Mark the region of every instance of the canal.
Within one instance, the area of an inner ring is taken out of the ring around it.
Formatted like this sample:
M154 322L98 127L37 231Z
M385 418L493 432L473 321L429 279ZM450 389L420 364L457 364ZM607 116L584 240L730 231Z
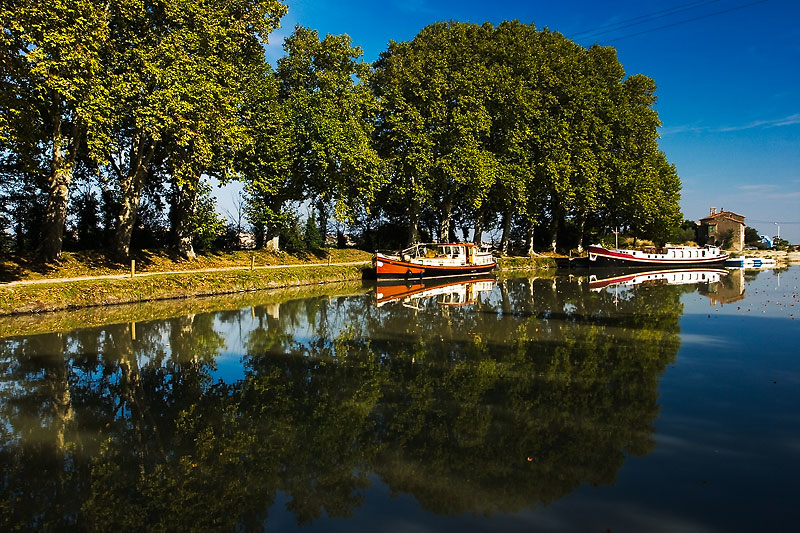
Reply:
M3 530L326 531L793 531L800 516L796 503L800 480L800 266L779 271L705 270L629 275L607 272L578 275L488 277L471 281L392 285L346 284L0 319L0 526Z

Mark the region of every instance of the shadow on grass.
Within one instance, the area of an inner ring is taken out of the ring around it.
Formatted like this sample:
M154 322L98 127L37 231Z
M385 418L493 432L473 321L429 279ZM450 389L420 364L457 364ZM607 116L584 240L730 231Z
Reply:
M0 262L0 282L8 282L20 280L23 277L25 270L20 264L17 258L13 259L9 258Z

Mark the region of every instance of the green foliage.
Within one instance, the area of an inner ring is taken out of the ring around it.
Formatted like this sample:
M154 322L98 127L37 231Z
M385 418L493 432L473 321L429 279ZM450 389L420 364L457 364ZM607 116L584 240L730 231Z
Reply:
M678 243L683 243L696 242L697 238L697 225L695 221L689 220L684 220L679 227L675 229L671 242Z
M284 42L285 53L274 71L265 61L262 46L287 9L277 0L142 2L115 0L110 3L14 0L2 8L3 30L0 45L5 74L0 83L0 157L17 182L25 180L45 194L44 240L52 256L58 251L75 169L86 167L91 184L115 196L114 220L104 220L103 233L116 232L112 247L120 256L127 255L143 195L167 182L185 192L188 206L203 176L243 181L247 202L246 217L256 230L259 244L293 224L285 214L308 201L325 236L331 216L351 228L406 224L413 241L425 230L442 240L473 229L477 240L490 225L502 225L504 243L513 238L571 248L619 226L635 237L661 242L680 237L680 178L658 146L655 81L644 75L626 76L613 48L595 45L586 49L556 32L515 21L498 24L434 23L407 42L392 42L372 67L361 60L362 51L345 35L321 35L300 26ZM171 229L186 243L189 209L175 210ZM208 232L195 237L207 244Z
M320 232L318 223L315 216L313 215L307 217L303 235L304 242L306 247L309 251L316 251L321 249L324 245L324 240Z
M377 102L365 82L369 76L369 65L360 61L361 49L353 46L348 35L328 35L320 39L317 32L298 26L285 42L286 56L278 60L279 99L292 126L290 145L292 153L291 172L303 184L305 196L315 201L334 201L336 218L351 221L358 206L370 207L381 180L381 161L371 144L371 138Z
M745 229L744 239L746 244L752 244L761 242L760 235L757 229L747 226Z
M383 105L378 130L378 145L391 170L385 200L404 206L414 234L421 214L430 209L440 224L440 238L445 238L452 213L482 221L490 211L501 213L509 225L513 219L525 220L529 228L544 223L555 242L557 229L572 219L579 236L623 225L639 236L666 241L680 223L680 181L674 168L658 149L654 81L640 74L626 78L613 49L596 46L586 50L556 33L511 21L496 26L440 22L423 29L411 42L392 43L376 64L372 84Z
M282 249L289 253L295 253L307 251L307 245L304 236L304 232L299 217L293 213L287 212L282 215L282 223L278 231L279 240Z
M206 183L201 183L200 189L195 204L194 209L189 218L189 225L190 231L193 236L193 245L200 249L208 251L212 249L214 242L225 232L226 226L224 219L216 212L216 201L212 194L212 190L210 185Z
M786 250L789 245L789 242L785 239L775 236L773 239L773 249Z

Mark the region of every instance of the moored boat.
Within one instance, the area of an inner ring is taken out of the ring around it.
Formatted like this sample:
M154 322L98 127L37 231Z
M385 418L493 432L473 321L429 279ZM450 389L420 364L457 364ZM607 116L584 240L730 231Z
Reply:
M731 257L725 261L725 267L744 268L757 268L766 267L768 268L775 267L777 263L775 259L771 258L748 257L744 256L737 257Z
M638 250L616 249L607 249L599 245L589 245L588 250L589 266L608 266L672 268L681 267L721 265L728 259L729 255L716 246L710 246L700 247L667 245L662 248L651 247Z
M376 252L373 259L373 263L378 279L387 278L406 278L417 277L422 278L471 275L487 273L496 267L497 263L490 252L481 250L479 246L471 243L417 243L397 253Z

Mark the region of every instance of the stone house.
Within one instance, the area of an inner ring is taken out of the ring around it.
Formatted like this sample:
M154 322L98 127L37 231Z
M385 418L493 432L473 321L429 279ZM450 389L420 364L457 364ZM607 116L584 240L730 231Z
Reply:
M739 251L743 250L745 240L745 216L721 209L717 212L716 207L710 208L710 215L704 218L700 219L698 230L698 243L705 244L721 245L730 234L731 237L731 249Z

